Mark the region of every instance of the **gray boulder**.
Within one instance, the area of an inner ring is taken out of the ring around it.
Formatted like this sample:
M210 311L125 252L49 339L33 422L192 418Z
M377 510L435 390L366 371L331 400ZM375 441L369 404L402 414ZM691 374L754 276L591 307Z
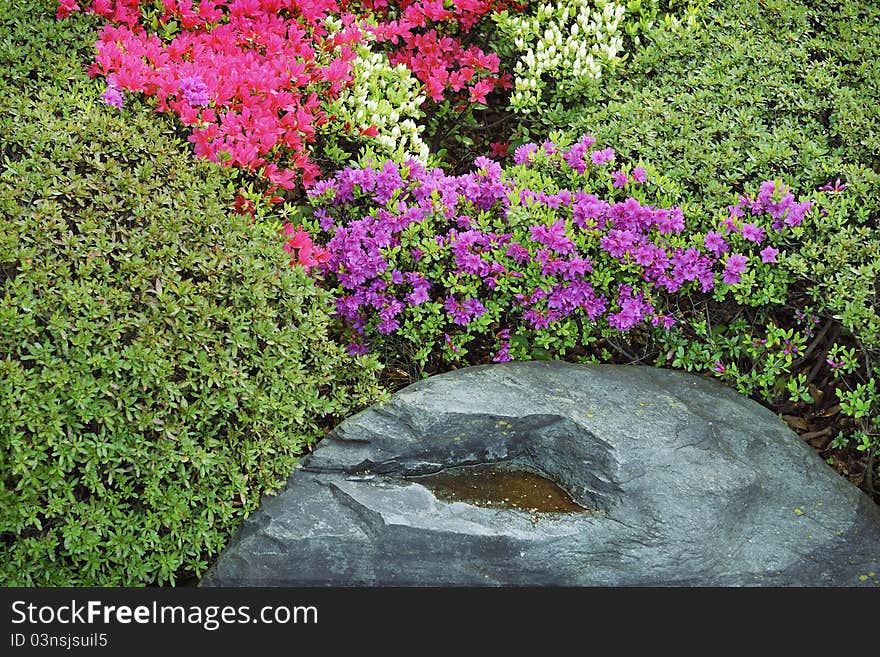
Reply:
M294 472L279 495L268 498L246 522L202 581L202 586L626 586L630 585L769 586L877 585L880 581L880 510L867 496L837 475L771 411L708 378L646 367L572 365L560 362L525 362L467 368L421 381L340 424ZM537 473L561 487L584 511L544 511L504 506L503 500L481 502L479 492L456 498L420 476L482 464L495 464L499 471Z

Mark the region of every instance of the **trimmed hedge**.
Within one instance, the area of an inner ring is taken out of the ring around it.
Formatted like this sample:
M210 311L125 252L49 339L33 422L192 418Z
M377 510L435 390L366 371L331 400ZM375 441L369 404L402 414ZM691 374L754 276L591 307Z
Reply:
M98 86L83 73L96 26L87 15L55 22L53 0L21 0L0 8L0 132L3 136L0 177L0 585L126 585L172 583L204 571L245 514L290 473L299 455L335 420L380 397L374 361L353 361L327 335L331 302L301 268L289 268L279 240L255 230L243 216L230 213L234 188L230 172L193 158L170 121L136 106L122 111L101 104Z

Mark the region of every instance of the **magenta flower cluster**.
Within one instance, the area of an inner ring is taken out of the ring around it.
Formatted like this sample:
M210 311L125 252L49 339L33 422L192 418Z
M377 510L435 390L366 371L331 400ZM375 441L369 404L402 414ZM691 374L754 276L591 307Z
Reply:
M100 97L107 104L121 109L127 94L144 94L160 112L174 112L189 129L196 156L259 173L271 183L266 197L272 197L279 188L311 187L321 173L314 154L317 128L337 118L326 113L326 104L355 82L354 66L359 45L375 38L393 65L405 64L422 83L426 94L435 102L450 101L456 106L487 102L487 93L511 87L510 75L501 71L499 54L481 50L475 24L493 12L518 10L507 0L401 0L363 0L356 2L329 0L183 0L82 0L58 0L57 16L60 20L77 11L89 11L107 20L98 35L95 58L88 75L104 77L108 85ZM376 125L340 125L351 138L379 136Z
M790 193L771 181L763 184L756 198L741 197L717 231L689 234L682 208L655 206L633 196L602 198L591 191L590 182L620 178L606 166L616 158L613 149L592 150L595 140L588 135L569 148L557 148L553 143L520 145L513 156L517 165L507 170L491 158L476 158L472 173L451 177L439 169L427 170L416 161L344 169L309 191L315 208L315 241L326 243L327 260L315 269L336 295L336 313L353 332L352 353L363 353L372 337L402 332L423 340L444 339L448 344L456 332L495 338L495 360L509 360L512 337L550 330L570 317L622 332L643 324L671 328L677 319L664 308L664 298L677 293L708 293L720 284L737 284L750 265L750 248L761 246L761 263L772 263L778 253L767 236L799 224L811 205L796 202ZM582 187L534 189L523 182L538 165L557 172L561 181L581 177ZM648 177L640 166L626 175L626 185L645 186ZM424 322L426 308L436 321Z

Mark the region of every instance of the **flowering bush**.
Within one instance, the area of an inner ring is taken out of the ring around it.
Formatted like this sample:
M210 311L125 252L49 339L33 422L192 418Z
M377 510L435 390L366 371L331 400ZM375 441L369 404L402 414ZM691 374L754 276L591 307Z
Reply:
M355 0L342 5L356 12L357 7L378 19L378 24L369 29L380 39L389 41L396 46L390 57L392 64L403 63L423 82L428 97L437 102L444 100L447 90L460 102L485 103L487 94L497 87L510 87L509 75L499 75L500 60L497 54L484 52L477 44L465 42L478 22L488 14L507 8L516 11L525 5L509 0L400 0Z
M836 384L842 414L851 419L849 430L838 435L834 442L834 447L853 446L859 451L875 455L880 448L880 308L880 230L880 174L866 167L850 169L847 182L835 181L823 186L817 198L821 208L802 237L799 249L785 260L785 266L792 274L809 282L806 292L812 304L825 316L833 319L838 332L832 332L825 361ZM866 472L869 482L872 475L869 466Z
M317 132L324 137L323 155L336 165L346 164L351 158L352 149L346 147L346 142L353 139L351 126L362 126L356 138L363 143L363 156L385 158L401 161L414 157L428 163L429 149L421 136L424 126L417 123L423 114L420 108L426 99L423 87L404 64L392 65L384 54L372 51L370 42L375 38L367 32L364 39L357 49L358 56L353 62L351 83L346 85L337 98L325 105L329 119Z
M856 336L865 349L875 353L880 352L880 294L877 287L880 271L880 174L866 167L850 169L847 183L837 182L825 185L818 197L823 209L810 226L811 230L804 235L799 249L787 262L787 266L794 274L808 279L812 283L808 292L812 302L826 313L837 317L844 328Z
M426 159L427 149L415 124L424 95L396 65L404 64L422 81L426 95L439 102L447 91L456 102L484 103L487 92L510 83L499 72L499 58L438 31L443 23L453 34L469 29L496 4L479 0L459 0L452 11L427 1L374 5L371 0L353 7L360 15L341 9L335 0L202 0L197 6L181 0L165 0L142 4L140 0L92 0L84 7L110 21L100 31L95 61L89 74L105 76L108 85L101 97L107 104L122 108L126 93L142 93L153 101L156 111L172 111L191 129L196 154L220 163L260 172L275 187L268 192L313 184L320 170L311 151L318 130L329 121L339 122L323 132L329 143L327 158L338 163L354 153L341 148L350 141L357 148L374 137L377 155L413 155ZM57 15L60 19L81 8L74 0L59 0ZM387 62L364 43L390 43L393 50Z
M500 40L517 60L514 66L514 86L510 106L513 111L524 114L534 113L543 114L551 107L570 105L574 99L582 97L586 87L601 77L603 68L619 61L623 43L618 33L625 11L625 5L601 0L595 4L589 0L565 0L561 2L538 3L531 15L501 12L492 15Z
M778 260L778 266L760 276L743 275L741 284L729 290L737 304L698 302L693 320L659 336L656 363L689 370L710 371L743 394L754 395L781 408L810 407L812 416L838 416L838 436L829 433L824 444L836 448L850 447L866 454L865 489L872 492L872 460L880 445L880 398L878 348L880 344L880 306L875 288L880 270L880 240L876 236L877 214L870 211L878 206L878 175L871 170L854 168L847 183L838 179L819 188L806 214L789 192L756 206L747 198L730 207L727 221L741 221L740 234L756 236L744 220L756 212L770 214L772 226L787 225L785 253L766 246L762 257ZM755 201L766 199L770 184L765 184ZM824 408L813 406L824 399Z
M157 111L173 111L186 126L190 126L196 154L220 163L261 171L275 186L292 189L299 178L309 186L320 171L311 159L307 145L315 139L315 128L326 120L321 108L322 98L335 98L351 78L352 61L357 57L354 47L361 39L361 32L351 16L344 16L339 30L331 34L320 21L336 6L334 0L315 0L305 3L282 3L272 0L205 0L197 6L172 0L142 6L139 0L93 0L87 8L111 22L100 30L95 61L88 73L107 78L104 101L121 107L125 92L139 92L152 99Z
M336 295L336 312L351 333L350 352L361 353L389 341L408 344L415 361L423 366L434 353L450 361L462 360L471 350L478 359L489 353L495 361L551 355L590 358L588 347L599 338L634 330L667 330L685 316L672 310L675 298L713 293L720 298L773 268L785 230L800 224L811 204L796 202L782 185L767 181L754 199L742 196L715 232L688 229L682 208L651 203L652 189L645 168L616 169L614 149L594 149L594 140L587 135L574 144L529 144L519 147L508 170L489 158L477 158L473 172L451 177L439 169L427 170L415 159L400 166L391 161L358 168L346 168L308 192L316 209L307 231L326 247L326 259L308 263Z

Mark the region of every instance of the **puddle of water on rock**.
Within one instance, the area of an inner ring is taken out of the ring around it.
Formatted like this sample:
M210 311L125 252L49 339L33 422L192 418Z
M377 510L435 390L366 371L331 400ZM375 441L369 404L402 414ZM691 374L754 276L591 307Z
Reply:
M533 512L546 512L569 513L588 511L573 501L570 495L554 482L533 472L496 463L484 465L449 468L434 474L417 476L408 478L430 489L438 499L450 502L462 502L481 507L504 509L518 509Z

